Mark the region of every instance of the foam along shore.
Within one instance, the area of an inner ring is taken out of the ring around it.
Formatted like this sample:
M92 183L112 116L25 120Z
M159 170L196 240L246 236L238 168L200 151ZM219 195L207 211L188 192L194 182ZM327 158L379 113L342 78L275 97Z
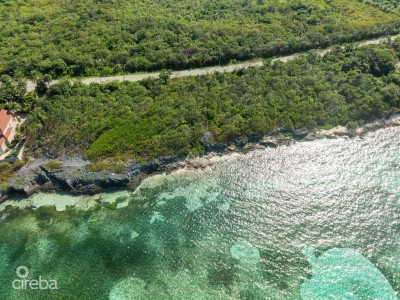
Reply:
M8 188L0 191L0 202L7 200L11 195L18 194L26 197L40 191L60 191L67 192L77 195L96 195L115 188L135 190L145 178L156 174L169 173L181 169L202 169L212 166L221 156L236 153L246 153L257 150L285 145L290 145L297 142L330 138L362 136L368 133L382 128L400 125L400 115L394 115L388 118L379 119L355 129L340 126L327 130L280 130L261 139L256 143L247 143L236 141L230 144L205 145L206 152L205 156L182 160L177 157L162 157L155 161L142 164L134 163L128 164L124 172L120 174L112 173L107 171L93 172L86 170L86 165L90 163L81 158L65 157L57 159L63 164L60 170L51 170L46 167L46 163L52 160L45 158L39 159L23 167L14 177L10 179Z

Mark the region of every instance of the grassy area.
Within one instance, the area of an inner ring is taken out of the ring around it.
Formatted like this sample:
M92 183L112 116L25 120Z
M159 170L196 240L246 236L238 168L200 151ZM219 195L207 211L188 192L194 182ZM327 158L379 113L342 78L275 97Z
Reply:
M124 159L118 158L119 157L113 159L109 159L102 161L97 162L87 165L86 168L88 171L97 172L104 170L114 173L122 173L124 172L126 167L125 163L123 163Z
M59 161L53 160L54 161L50 161L44 164L43 167L47 169L47 170L54 171L61 170L61 169L63 165L63 163Z
M87 86L63 82L51 88L32 113L27 143L33 153L59 155L79 152L96 163L88 168L112 168L114 160L133 158L140 162L148 161L163 155L195 155L204 152L202 140L206 135L209 143L226 143L237 139L254 140L279 128L298 129L344 125L359 125L369 120L400 111L400 74L394 69L400 53L400 40L389 46L369 46L357 49L340 49L324 57L313 55L285 63L278 63L260 68L252 68L231 73L175 79L162 78L145 80L139 83L111 83L103 85L94 84Z
M381 1L333 0L284 1L278 0L193 0L185 1L163 0L123 0L117 1L77 0L41 0L39 6L37 0L11 1L0 1L0 41L8 47L0 47L0 74L38 78L39 74L49 74L53 77L107 75L125 72L146 71L165 68L176 69L223 63L232 59L245 60L257 57L269 57L279 53L287 53L370 37L398 31L400 14L394 7L395 1Z
M24 162L20 161L18 161L14 163L8 163L6 162L0 163L0 190L4 190L8 187L8 183L7 182L24 164Z

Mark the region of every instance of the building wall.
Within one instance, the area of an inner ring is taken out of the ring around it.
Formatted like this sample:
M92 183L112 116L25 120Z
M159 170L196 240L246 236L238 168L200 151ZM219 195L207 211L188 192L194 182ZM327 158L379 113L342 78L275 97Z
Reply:
M15 131L15 127L17 127L18 123L16 116L15 118L14 116L8 124L6 128L4 133L6 132L8 128L13 127L14 127L14 131Z
M15 136L16 129L17 128L13 127L12 131L11 131L9 136L8 139L5 144L7 144L7 145L13 141Z
M13 117L11 121L8 124L5 130L4 131L4 135L10 127L13 128L8 137L8 138L2 146L0 146L0 154L4 153L6 150L8 145L13 141L15 136L16 128L18 125L18 121L16 117Z

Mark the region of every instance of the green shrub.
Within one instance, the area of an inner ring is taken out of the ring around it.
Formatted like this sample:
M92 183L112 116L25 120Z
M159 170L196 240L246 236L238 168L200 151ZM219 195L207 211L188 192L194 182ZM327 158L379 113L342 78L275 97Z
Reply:
M53 160L54 161L50 161L42 165L42 166L48 170L53 171L61 170L61 169L63 165L63 163L62 162Z
M394 70L395 54L389 45L373 45L360 48L339 49L324 57L312 55L288 62L257 68L251 68L237 72L165 80L157 78L138 82L118 82L102 85L94 84L87 86L76 84L56 94L47 94L33 112L27 134L27 145L34 154L49 154L57 155L81 153L94 163L86 167L92 171L106 170L117 173L123 172L124 164L119 162L130 160L141 162L151 161L161 156L177 156L184 157L204 153L203 136L208 133L210 143L229 143L246 139L255 140L278 129L284 129L288 132L294 129L307 129L345 125L351 122L359 124L388 115L400 109L398 100L400 75Z
M7 180L11 178L24 164L24 162L20 161L18 161L14 163L8 163L6 162L0 163L0 185L2 185L4 187L8 185Z
M104 161L88 164L86 167L87 170L93 172L98 172L104 170L114 173L123 173L125 170L126 165L123 161L109 160L105 161Z

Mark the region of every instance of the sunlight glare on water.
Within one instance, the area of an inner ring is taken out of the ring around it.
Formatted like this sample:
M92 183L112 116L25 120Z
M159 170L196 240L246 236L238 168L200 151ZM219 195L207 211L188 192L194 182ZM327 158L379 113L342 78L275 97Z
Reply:
M16 207L0 205L0 267L0 294L9 299L183 299L320 299L370 299L395 299L400 289L400 147L400 128L387 128L360 138L342 138L301 143L221 158L213 167L203 171L182 171L167 175L159 175L146 179L135 193L115 192L90 197L52 194L39 194L15 203ZM10 288L16 268L21 265L28 266L32 277L58 278L59 289L55 291L23 291ZM118 205L110 205L117 200Z

